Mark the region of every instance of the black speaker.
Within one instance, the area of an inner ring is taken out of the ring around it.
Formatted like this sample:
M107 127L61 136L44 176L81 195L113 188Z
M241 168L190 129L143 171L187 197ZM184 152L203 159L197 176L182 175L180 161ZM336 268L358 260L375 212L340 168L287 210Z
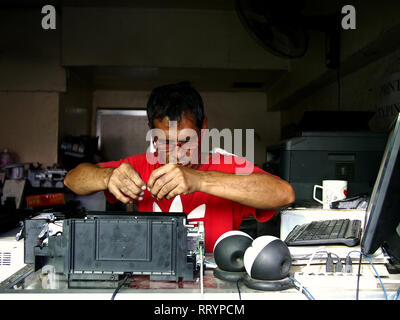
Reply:
M214 246L213 252L215 261L218 267L214 271L214 276L220 279L228 281L237 281L245 275L244 256L246 249L250 246L253 241L253 238L247 234L241 231L229 231L219 237Z
M286 244L281 239L271 236L261 236L254 240L249 248L245 251L244 258L245 269L247 273L242 279L247 287L258 290L269 291L276 291L288 289L293 287L293 283L288 277L291 265L291 257L290 252Z

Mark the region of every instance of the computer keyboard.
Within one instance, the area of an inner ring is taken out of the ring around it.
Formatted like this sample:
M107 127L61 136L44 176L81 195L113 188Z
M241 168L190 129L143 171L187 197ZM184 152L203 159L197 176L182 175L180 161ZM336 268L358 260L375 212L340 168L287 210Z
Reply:
M337 220L327 220L315 221L301 225L298 225L290 232L284 242L289 246L321 245L340 244L348 246L355 246L360 242L361 232L361 220L339 219Z

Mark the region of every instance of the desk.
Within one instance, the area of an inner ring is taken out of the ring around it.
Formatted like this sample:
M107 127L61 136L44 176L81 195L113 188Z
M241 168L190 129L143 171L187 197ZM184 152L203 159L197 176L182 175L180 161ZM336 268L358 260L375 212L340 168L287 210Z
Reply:
M206 269L204 275L204 289L202 295L199 280L190 282L150 281L148 276L133 276L128 284L121 289L115 299L144 300L237 300L301 300L308 299L295 288L276 292L266 292L254 290L247 287L240 281L238 290L237 284L220 280L214 277L212 269ZM0 283L0 300L10 299L14 300L35 299L55 300L60 299L74 300L78 299L91 300L110 300L115 289L76 289L68 288L66 279L64 275L51 272L51 268L34 272L33 264L23 265L23 240L15 241L15 234L20 230L16 229L0 236L0 240L7 240L13 247L17 248L15 259L19 264L13 275ZM342 279L339 275L334 275L338 281L332 281L330 276L326 276L329 281L317 280L303 283L316 299L333 300L354 300L356 296L356 282L348 276L344 286ZM383 291L378 280L374 276L372 272L366 272L366 276L361 278L359 299L384 299ZM381 278L391 300L400 286L400 275L390 275L387 273ZM302 271L307 261L294 260L290 272L292 276ZM323 260L314 259L311 268L316 274L320 274L324 264ZM353 269L357 271L357 253L353 257ZM345 257L335 248L325 248L343 257ZM342 251L346 253L356 248L342 247ZM213 256L208 254L205 258L209 261L213 261ZM291 253L294 258L298 252L293 250ZM308 252L315 251L315 248L310 247ZM382 261L377 261L383 269Z
M214 278L212 270L208 269L204 275L204 291L201 295L199 281L187 282L155 281L149 281L148 276L134 276L128 285L122 288L116 296L115 300L228 300L306 300L307 298L296 289L292 288L287 290L275 292L264 292L250 289L240 282L238 291L236 283L227 282ZM10 299L15 300L37 299L54 300L110 300L115 289L73 289L67 288L67 283L63 274L42 274L42 269L34 272L32 265L26 265L23 269L16 273L11 281L0 283L0 300ZM355 278L352 278L353 284L343 286L343 282L339 281L329 282L320 281L307 287L316 300L354 300L356 296L356 285ZM384 299L384 294L377 280L371 282L371 276L360 279L360 285L359 300ZM393 299L397 290L400 286L400 275L391 275L382 279L387 291L389 299ZM292 265L290 272L291 276L301 271L304 266L300 265ZM311 267L320 270L322 265L315 264ZM206 259L213 259L209 255ZM336 274L337 279L341 278ZM353 267L357 269L355 263Z

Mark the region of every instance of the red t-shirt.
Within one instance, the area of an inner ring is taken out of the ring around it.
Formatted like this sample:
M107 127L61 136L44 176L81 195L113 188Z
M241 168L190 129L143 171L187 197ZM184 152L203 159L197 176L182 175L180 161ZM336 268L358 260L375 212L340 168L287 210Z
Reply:
M240 204L236 202L218 197L202 192L197 192L187 195L180 195L183 211L184 213L189 214L196 208L205 204L205 214L203 219L196 219L193 221L204 221L205 237L205 248L206 252L212 252L216 240L225 232L239 229L242 219L252 216L259 222L264 222L269 220L274 214L276 210L260 210ZM239 169L252 173L262 172L268 174L268 173L257 167L252 165L243 158L218 154L214 152L207 163L201 165L197 170L208 171L216 171L230 173L237 173ZM146 153L128 157L118 161L114 161L99 163L101 167L117 168L123 163L129 163L139 174L146 184L150 176L151 172L161 166L159 163L153 164L146 159ZM169 212L170 207L173 199L168 200L164 199L160 201L153 197L149 191L145 190L142 202L134 200L140 212L153 212L154 201L163 212ZM106 200L113 204L119 201L109 192L105 191Z

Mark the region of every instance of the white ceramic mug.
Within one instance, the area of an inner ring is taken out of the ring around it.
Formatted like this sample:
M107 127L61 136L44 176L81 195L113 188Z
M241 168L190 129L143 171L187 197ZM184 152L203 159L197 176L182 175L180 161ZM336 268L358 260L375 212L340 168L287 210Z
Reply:
M313 194L313 199L323 205L323 209L330 209L330 204L335 201L342 200L347 198L347 188L348 182L343 180L323 180L322 186L318 185L314 185ZM322 189L322 200L316 197L316 191L318 188Z

